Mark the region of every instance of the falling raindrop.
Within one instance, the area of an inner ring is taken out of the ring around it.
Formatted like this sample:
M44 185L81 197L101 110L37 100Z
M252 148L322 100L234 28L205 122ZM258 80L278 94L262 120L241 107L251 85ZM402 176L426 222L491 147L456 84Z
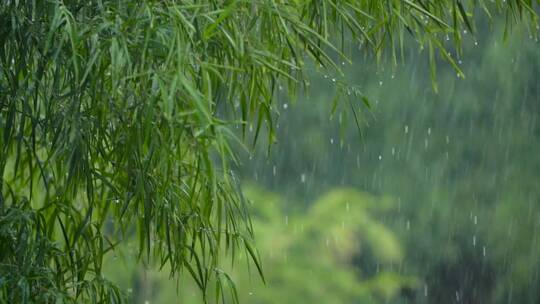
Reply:
M378 158L380 160L382 160L382 155L379 155Z
M305 183L306 179L306 176L303 172L301 175L301 182L304 183Z
M283 104L283 109L287 109L288 108L288 104L286 103Z
M407 126L406 124L404 129L406 134L408 133L408 128L409 130L408 125Z

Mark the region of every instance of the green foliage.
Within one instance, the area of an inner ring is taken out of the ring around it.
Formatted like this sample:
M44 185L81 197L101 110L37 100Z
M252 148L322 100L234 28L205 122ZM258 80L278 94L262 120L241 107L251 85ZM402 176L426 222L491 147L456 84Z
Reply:
M374 214L384 214L396 207L388 198L378 198L350 189L335 189L323 195L312 203L309 209L298 212L285 212L287 203L295 206L295 202L252 188L247 191L247 197L252 198L255 209L252 214L257 241L257 245L263 253L262 258L265 263L266 275L268 283L265 289L242 278L237 279L239 286L253 286L252 295L245 298L245 302L264 303L311 303L315 302L328 303L379 303L398 298L403 291L416 288L418 283L416 279L399 274L398 269L403 257L402 248L395 236L383 223L374 218ZM367 261L365 265L351 266L354 260ZM378 266L375 270L371 269L372 262ZM376 256L376 260L369 260Z
M86 267L95 267L97 273L100 272L102 257L97 255L105 253L109 250L103 248L101 232L95 227L89 227L86 236L91 235L86 241L87 250L92 250L95 256L85 257L79 253L70 251L67 255L59 249L57 244L51 241L49 225L55 225L47 220L45 213L31 209L29 201L24 201L17 205L8 206L3 212L0 222L0 259L2 263L0 267L0 300L24 303L32 302L41 303L60 303L64 301L70 301L74 296L92 300L97 302L118 303L122 301L122 293L115 285L100 276L84 280L74 277L66 277L62 265L73 265L76 271L73 275L83 275L87 271ZM66 291L66 287L72 288L77 291L76 295L70 294ZM94 258L93 265L87 265L85 259ZM59 220L63 233L65 230L64 224Z
M4 250L1 255L1 300L17 302L60 299L70 302L119 300L119 290L108 285L102 274L102 260L126 237L137 235L137 256L168 266L172 275L186 271L206 294L210 279L222 277L220 251L224 250L234 256L234 251L245 248L262 277L260 262L251 244L252 228L236 179L230 168L236 159L230 144L243 142L231 131L233 126L242 126L244 135L248 123L256 126L251 141L255 144L262 128L266 126L269 142L275 142L274 118L278 111L274 98L281 85L293 96L297 88L306 87L305 62L340 71L339 62L346 60L345 41L352 39L362 50L381 58L384 51L396 58L407 32L429 49L432 64L438 55L459 69L441 41L450 33L459 52L463 28L474 30L473 13L476 5L488 12L506 13L507 20L527 19L534 30L537 21L533 1L498 1L488 4L483 1L286 1L205 1L199 2L153 1L4 1L0 7L0 219Z

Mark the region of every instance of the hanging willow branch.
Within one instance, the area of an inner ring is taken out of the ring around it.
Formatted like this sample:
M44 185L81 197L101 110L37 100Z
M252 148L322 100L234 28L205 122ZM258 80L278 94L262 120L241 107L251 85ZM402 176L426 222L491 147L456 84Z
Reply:
M339 72L338 62L348 59L344 45L352 41L363 51L379 57L385 53L397 58L406 35L429 47L432 62L439 56L459 69L448 52L444 37L451 34L454 48L459 52L463 30L475 31L473 12L482 10L488 15L505 16L509 27L515 20L526 19L533 30L538 24L532 0L484 1L424 0L352 1L338 0L150 1L108 0L76 1L27 1L1 0L0 12L0 302L121 302L125 299L122 292L103 277L101 271L103 256L130 234L138 235L138 257L170 265L172 274L187 271L206 294L210 280L231 284L230 279L220 268L219 253L226 252L233 258L238 250L244 250L263 277L262 267L251 241L253 237L249 216L230 165L236 160L230 143L242 142L232 130L235 125L255 124L254 143L264 127L271 143L275 140L273 121L277 113L274 97L278 86L285 86L291 94L306 85L305 68L309 62Z

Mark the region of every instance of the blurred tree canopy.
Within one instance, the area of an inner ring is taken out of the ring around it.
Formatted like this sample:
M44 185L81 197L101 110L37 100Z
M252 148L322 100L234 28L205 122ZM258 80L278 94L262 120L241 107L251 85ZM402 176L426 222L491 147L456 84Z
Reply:
M306 68L308 64L341 74L341 62L347 62L354 49L346 49L351 45L378 58L388 53L396 62L400 56L405 35L409 35L429 52L432 74L439 57L463 74L447 47L460 54L463 33L476 31L474 13L506 17L508 28L515 21L525 19L531 30L536 31L535 1L527 0L505 1L282 1L17 1L3 0L0 9L0 239L0 300L10 302L122 302L124 293L102 275L102 259L129 235L137 235L136 256L168 266L172 275L186 271L205 293L212 279L220 286L230 284L229 278L221 269L221 250L234 256L237 249L244 248L262 277L261 264L252 243L252 226L231 165L237 159L230 145L247 143L246 128L255 126L249 142L255 144L263 127L271 144L276 139L274 120L279 111L274 98L282 87L293 97L297 89L307 89ZM238 138L231 129L241 125L244 135ZM363 91L358 96L357 104L367 103ZM447 35L452 37L452 45L445 44Z
M540 238L540 170L540 88L537 76L540 72L540 53L538 38L530 34L525 27L515 28L513 36L503 43L504 23L499 21L494 23L492 35L487 32L488 27L478 29L484 33L464 43L464 52L457 62L468 78L458 77L453 69L439 68L437 79L442 84L437 95L427 88L429 61L413 47L408 49L408 62L395 69L380 67L361 58L354 59L364 64L362 71L352 67L346 71L346 81L357 84L372 100L372 111L357 111L362 131L361 140L348 103L340 103L331 120L327 114L332 110L332 92L338 88L331 80L322 76L313 81L313 92L301 98L297 104L284 110L277 122L279 143L275 145L269 158L244 159L240 171L244 179L253 180L271 191L278 191L299 204L289 206L289 213L309 209L313 199L337 187L351 187L376 195L391 196L393 208L385 215L373 216L392 231L403 248L403 262L399 274L416 277L420 283L412 295L412 303L537 303L540 299ZM356 259L359 264L371 264L363 256ZM389 91L386 87L401 88Z

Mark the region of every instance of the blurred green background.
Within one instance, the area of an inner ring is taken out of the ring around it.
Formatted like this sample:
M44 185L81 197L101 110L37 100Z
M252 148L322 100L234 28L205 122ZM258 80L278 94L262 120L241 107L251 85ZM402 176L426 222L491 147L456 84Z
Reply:
M438 93L434 93L427 54L411 43L405 50L405 59L396 66L385 60L378 64L370 57L355 57L352 65L344 65L345 78L313 73L309 92L294 102L281 95L277 142L267 154L268 145L260 144L252 154L240 151L242 165L238 167L246 197L250 200L257 247L262 258L266 284L258 277L254 264L246 271L245 252L238 252L233 265L228 257L223 257L229 276L235 283L241 303L540 303L540 241L538 233L540 226L540 44L530 37L526 29L516 28L505 42L496 24L490 25L463 42L463 54L458 64L467 77L461 79L448 63L437 63ZM159 265L138 266L128 244L111 255L106 267L109 276L128 290L134 303L202 303L201 293L187 275L177 280L157 271ZM345 98L355 94L342 88L343 97L334 108L333 97L343 81L352 84L369 99L370 109L361 101Z

